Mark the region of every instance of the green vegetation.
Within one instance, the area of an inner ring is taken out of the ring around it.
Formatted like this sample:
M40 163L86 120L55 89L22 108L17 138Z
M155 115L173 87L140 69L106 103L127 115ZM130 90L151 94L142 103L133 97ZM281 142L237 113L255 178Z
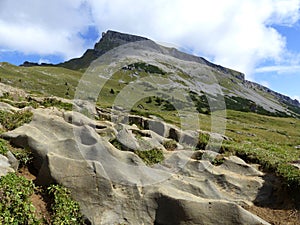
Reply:
M10 225L15 224L15 225L28 224L40 224L40 221L36 217L34 213L35 209L31 201L30 202L30 197L34 192L34 185L31 180L30 182L23 177L18 176L14 173L10 173L0 178L0 224L6 225Z
M52 224L56 225L65 224L71 225L84 224L82 216L80 212L79 204L71 198L70 191L66 188L60 185L50 185L52 186L48 187L48 192L53 200L53 202L51 206L52 214L51 219L52 217Z
M20 67L16 66L6 63L1 63L0 72L0 76L1 82L15 87L21 88L27 91L32 94L36 94L49 97L53 95L60 97L68 98L72 99L79 80L83 73L79 71L71 70L60 67L43 66L25 67ZM68 95L65 94L68 92Z
M7 225L21 225L26 224L30 225L37 224L45 224L47 222L37 218L36 214L36 210L30 198L38 189L33 182L15 174L16 173L8 173L8 174L0 178L0 224ZM80 212L78 203L71 198L69 190L59 185L51 185L48 189L49 198L52 199L51 210L51 224L57 225L64 224L71 225L84 224L83 218Z
M8 151L10 151L15 157L19 162L19 167L27 166L28 165L32 162L33 156L32 152L28 149L17 148L10 145L9 142L0 138L0 154L6 156Z
M66 188L60 185L52 185L46 189L46 187L38 187L31 181L22 176L18 175L15 173L8 173L7 175L0 177L0 224L7 225L13 224L18 225L29 224L27 225L38 224L48 224L49 221L39 217L35 208L31 200L33 194L39 194L43 196L47 196L49 207L51 217L50 224L84 224L78 203L71 198L70 191ZM33 158L32 153L29 149L22 149L11 146L7 141L0 139L0 154L6 155L8 151L11 151L15 157L19 160L20 168L30 167Z
M199 113L208 114L210 114L210 107L207 99L205 95L199 95L196 93L192 91L190 91L189 94L189 96L194 103L196 108Z
M0 139L0 154L5 155L6 155L6 154L9 150L8 144L7 141L6 141L2 139Z
M143 160L145 164L151 166L151 165L159 163L164 160L164 156L162 150L157 149L143 150L130 150L116 139L115 139L111 141L111 144L115 146L118 149L124 151L130 151L134 153L138 156Z
M137 150L133 152L140 157L147 165L151 165L159 163L164 160L164 156L162 150L156 149L150 149L152 150L147 150L143 151Z
M197 142L196 148L199 149L205 150L206 147L209 142L210 136L208 133L199 133L198 144Z
M18 111L13 113L2 111L0 111L0 124L7 130L12 130L18 127L23 125L25 123L29 123L32 119L33 113L27 110L23 110L25 111Z
M167 140L169 141L165 141L163 144L163 146L164 146L166 150L171 151L175 150L177 147L177 142L174 140Z
M71 111L73 109L73 105L70 103L62 102L62 101L55 98L46 98L44 99L43 100L43 101L39 103L41 105L45 107L55 107L69 111Z
M21 167L29 165L32 161L33 159L33 155L31 151L29 149L15 148L11 146L10 145L10 150L18 161L19 161L19 166Z
M294 147L300 144L300 119L273 117L260 115L253 113L246 113L227 110L227 126L226 135L233 139L230 141L226 141L222 144L224 149L243 158L247 161L259 163L266 170L274 172L285 180L289 186L300 187L300 170L290 164L290 163L300 158L300 151Z
M229 97L225 96L225 100L226 106L227 109L245 112L254 112L258 114L265 115L283 117L288 117L288 115L282 112L270 112L266 110L262 107L258 105L254 102L250 100L243 98L235 96L231 96Z
M148 73L157 74L165 75L167 73L165 72L156 66L149 64L147 64L143 62L139 62L131 64L126 67L123 67L124 70L134 70L143 71Z

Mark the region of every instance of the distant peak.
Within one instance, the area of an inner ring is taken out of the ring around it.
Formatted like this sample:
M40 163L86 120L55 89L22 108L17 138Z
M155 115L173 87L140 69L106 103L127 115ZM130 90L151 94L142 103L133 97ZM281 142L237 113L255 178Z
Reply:
M119 32L110 30L106 31L108 32L103 32L102 35L102 39L117 39L122 40L128 42L132 42L139 41L150 40L147 38L135 35L124 33Z
M117 32L118 31L107 30L109 31L105 32L102 33L102 37L98 43L96 43L94 48L95 50L102 49L103 49L103 46L109 46L109 48L118 46L132 42L143 41L149 40L147 38L135 35Z

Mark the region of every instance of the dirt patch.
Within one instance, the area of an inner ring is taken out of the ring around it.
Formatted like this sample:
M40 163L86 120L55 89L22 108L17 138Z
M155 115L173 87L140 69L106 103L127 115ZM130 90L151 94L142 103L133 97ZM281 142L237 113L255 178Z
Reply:
M264 186L260 189L262 195L268 195L268 198L262 201L259 198L255 200L253 206L244 206L245 209L260 217L266 221L273 225L300 225L300 219L299 202L297 202L296 197L300 190L293 190L287 186L283 180L274 174L270 173L265 173L267 174L263 177L265 181Z
M32 174L28 168L29 167L24 166L26 167L23 167L19 168L18 173L20 175L24 177L28 180L34 181L36 178L36 176Z
M42 220L42 224L51 224L51 217L50 215L48 206L50 201L45 193L45 189L44 191L42 187L36 187L35 193L30 197L30 199L35 208L36 209L35 214L37 218ZM21 167L18 171L18 173L19 175L24 177L28 180L32 180L34 182L36 178L36 177L31 171L33 170L29 168L25 166L26 167Z
M252 206L250 207L245 207L245 209L260 217L266 221L273 225L300 225L300 213L298 210L294 209L295 210L273 209L256 206Z
M30 199L32 202L36 210L35 213L38 219L42 219L45 225L46 224L51 224L51 221L50 214L47 208L47 203L44 198L40 193L34 193L31 197Z

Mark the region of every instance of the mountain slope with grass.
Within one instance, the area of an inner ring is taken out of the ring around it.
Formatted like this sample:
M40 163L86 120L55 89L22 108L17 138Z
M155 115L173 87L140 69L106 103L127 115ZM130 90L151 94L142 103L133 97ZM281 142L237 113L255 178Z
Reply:
M205 104L211 102L218 101L219 95L223 96L226 103L226 108L239 111L256 112L260 114L280 116L290 116L299 117L300 111L300 103L296 100L290 98L261 85L245 80L244 74L212 63L202 58L187 54L179 51L173 48L167 48L156 43L146 38L112 31L108 31L102 35L102 37L99 42L95 44L94 49L87 50L82 57L70 60L56 65L57 70L54 72L60 76L68 82L71 77L65 77L67 72L61 68L65 68L78 71L73 78L78 79L78 73L83 73L88 69L92 62L104 56L105 58L113 50L116 54L124 54L124 57L134 54L137 56L132 62L127 65L130 70L128 74L124 74L124 69L119 68L124 75L121 76L129 76L138 70L142 76L148 73L155 74L155 68L161 70L157 75L164 75L164 78L170 79L173 83L174 88L180 86L191 91L201 98L196 101L200 108L205 108ZM47 72L40 72L36 64L32 64L35 73L38 72L46 75ZM47 67L43 63L42 70L54 70L52 64ZM59 91L52 92L56 95L63 95ZM151 65L145 67L142 63ZM205 98L207 103L202 103ZM140 56L136 52L141 52ZM128 77L127 81L132 81ZM216 91L217 87L221 89ZM130 64L135 65L130 67ZM208 107L206 106L205 112ZM135 52L132 52L135 48ZM164 74L160 73L164 71ZM119 79L119 82L123 80ZM126 79L122 82L126 82ZM71 82L74 86L74 82ZM36 77L41 78L41 76Z

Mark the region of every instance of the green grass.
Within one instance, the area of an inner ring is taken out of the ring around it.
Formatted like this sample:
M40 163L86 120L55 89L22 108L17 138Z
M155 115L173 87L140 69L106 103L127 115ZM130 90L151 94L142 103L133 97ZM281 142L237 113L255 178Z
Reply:
M12 86L22 88L30 93L37 94L45 96L51 96L53 95L66 98L73 98L75 90L77 86L78 82L82 75L82 72L78 71L71 70L59 67L49 67L45 66L31 67L19 67L6 63L1 63L0 72L0 79L2 83L8 84Z
M32 181L25 179L25 178L14 173L8 173L8 174L0 178L0 225L21 225L26 224L30 225L37 224L48 224L43 220L36 217L36 210L30 198L38 189L42 191L42 188L37 188ZM84 224L83 218L80 212L79 204L71 198L70 191L66 188L60 185L52 185L48 187L47 191L52 203L50 207L51 220L51 224L56 225L66 224L71 225Z
M50 185L52 186L48 187L48 192L51 197L53 201L51 205L52 214L51 219L51 224L56 225L66 224L71 225L84 224L84 222L82 216L80 212L79 204L71 198L71 194L69 190L66 188L60 185Z
M147 165L153 165L159 163L164 160L164 156L162 150L156 149L150 149L152 150L147 150L143 151L137 150L133 152L140 157L145 163Z
M35 224L40 224L40 221L36 217L34 213L35 209L31 201L30 202L30 197L34 192L34 185L32 181L29 181L24 178L13 173L10 173L0 178L0 224L7 225Z
M18 111L13 113L2 111L0 111L0 124L7 130L12 130L18 127L24 125L22 124L28 123L32 120L32 116L33 116L32 112L31 112L27 110L23 111Z
M159 163L164 160L164 156L162 150L157 149L143 150L131 150L129 149L118 141L119 140L115 139L111 141L111 144L118 149L124 151L130 151L134 153L142 159L145 164L149 166ZM171 147L172 142L169 143L165 142L166 146L170 146Z
M300 158L300 151L294 147L300 144L300 120L292 118L285 118L266 116L250 113L246 113L227 110L227 126L226 135L233 140L223 144L227 150L247 160L261 164L264 169L271 171L284 178L285 181L291 186L296 186L300 187L300 171L289 163Z

